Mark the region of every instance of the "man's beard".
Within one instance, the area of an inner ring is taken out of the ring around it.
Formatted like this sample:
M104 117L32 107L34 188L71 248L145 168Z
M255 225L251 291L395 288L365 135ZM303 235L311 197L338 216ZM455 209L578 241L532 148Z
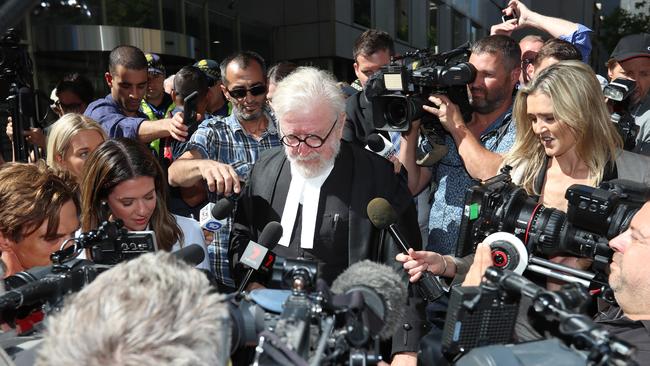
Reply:
M291 165L303 178L312 178L317 176L332 166L333 166L340 149L340 141L335 139L335 140L330 147L333 151L331 156L327 159L322 158L318 150L315 150L306 155L292 155L290 151L291 147L285 147L285 154Z
M469 94L471 107L479 114L488 114L496 110L502 106L505 101L509 98L509 92L505 92L505 85L509 85L509 81L508 83L504 83L504 87L491 91L486 88L470 88L470 92ZM482 99L476 99L472 98L471 90L476 90L481 91L483 95Z
M239 106L234 106L233 111L237 120L242 121L254 121L258 119L262 116L263 110L260 106L255 112L251 113L247 113L243 112L241 107Z

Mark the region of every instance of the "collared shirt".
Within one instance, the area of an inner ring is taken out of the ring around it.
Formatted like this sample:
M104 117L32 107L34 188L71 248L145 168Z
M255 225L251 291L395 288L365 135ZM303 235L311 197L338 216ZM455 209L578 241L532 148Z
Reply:
M233 112L229 117L218 117L202 122L187 144L185 152L193 150L199 153L202 158L218 161L232 166L242 180L247 180L248 176L253 164L257 161L261 152L267 149L281 145L276 122L266 105L263 112L269 122L267 129L258 140L249 135L243 128ZM208 246L211 268L217 279L230 287L234 287L234 282L231 277L229 268L228 251L231 223L232 218L228 218L226 223L218 232L213 242Z
M650 365L650 320L633 320L624 315L621 309L616 306L612 306L599 312L595 318L595 322L613 335L619 339L627 342L636 347L636 352L633 358L639 365Z
M573 33L565 35L560 35L559 39L566 41L574 45L581 53L583 62L589 63L590 54L592 49L590 34L592 30L582 24L578 24L578 28Z
M115 102L110 94L103 98L96 100L89 104L84 114L89 117L98 122L111 138L125 137L126 138L137 139L139 127L142 122L149 118L139 110L134 117L127 116L119 105Z
M429 218L429 237L426 249L443 254L455 254L465 199L466 190L477 183L470 177L465 168L454 141L450 135L445 135L445 142L450 151L433 167L433 182L437 183ZM498 118L481 134L480 141L483 146L492 152L505 153L513 146L515 138L515 124L512 118L512 110L510 109Z

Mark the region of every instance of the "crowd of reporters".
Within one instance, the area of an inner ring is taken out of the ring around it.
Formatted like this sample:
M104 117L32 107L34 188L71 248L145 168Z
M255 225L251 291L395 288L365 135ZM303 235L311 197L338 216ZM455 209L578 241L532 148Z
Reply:
M384 32L369 29L357 39L353 52L357 93L325 71L282 62L267 70L264 60L253 51L238 52L221 61L202 60L171 75L171 93L164 92L165 68L160 57L127 45L112 50L105 78L111 94L92 102L88 81L77 73L63 78L56 88L54 109L60 118L44 132L36 128L14 137L15 127L10 119L6 135L32 147L32 163L6 163L0 166L0 247L5 278L51 263L51 254L62 249L67 240L98 229L104 221L119 221L128 232L153 231L158 251L175 252L196 243L202 248L203 260L193 264L202 274L164 253L149 254L113 267L66 301L60 312L44 315L40 310L9 320L4 314L5 330L25 334L44 331L44 341L38 350L38 364L226 364L230 355L230 322L222 293L250 292L272 286L270 273L254 272L240 263L251 241L260 241L268 224L275 221L283 230L272 252L284 259L313 259L328 286L352 264L368 259L391 266L409 288L391 342L382 345L384 360L397 364L446 363L440 346L449 297L446 291L433 301L418 290L424 276L440 276L444 286L479 286L494 259L489 244L480 243L471 255L457 255L467 189L508 169L511 179L541 206L566 212L569 204L564 193L574 184L596 187L609 180L622 179L642 184L650 201L650 120L650 34L623 36L608 61L609 80L634 80L624 104L606 100L602 88L610 86L586 64L591 50L588 27L538 14L518 1L511 0L503 15L515 17L493 27L492 34L467 48L474 78L467 85L468 109L443 88L426 97L423 118L409 121L403 130L378 125L369 92L395 56L391 37ZM607 275L616 303L605 306L593 296L590 316L606 331L637 349L630 362L650 363L650 280L643 263L650 257L650 203L645 203L608 240L613 253ZM534 322L521 307L515 341L533 341L559 334L546 323ZM219 220L220 229L205 229L202 209L224 198L236 207ZM384 226L378 225L368 204L377 197L386 199L395 216ZM546 259L571 268L588 271L593 259L559 253ZM510 35L514 30L530 26L548 32L553 38L524 37L518 44ZM379 156L369 146L377 133L393 151ZM550 291L560 289L556 280L530 276ZM250 354L233 355L233 363L250 363ZM94 260L92 251L78 251L78 256ZM633 124L621 129L624 117Z

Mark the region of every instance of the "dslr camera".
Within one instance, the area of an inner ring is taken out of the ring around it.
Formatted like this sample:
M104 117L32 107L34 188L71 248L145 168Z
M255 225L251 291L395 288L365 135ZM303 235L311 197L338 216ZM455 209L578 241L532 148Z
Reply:
M628 111L630 103L630 97L634 92L636 85L635 81L623 78L616 78L603 88L603 93L613 110L610 119L615 125L624 142L624 149L629 151L633 150L636 144L636 138L639 131L639 127L635 122L633 117Z

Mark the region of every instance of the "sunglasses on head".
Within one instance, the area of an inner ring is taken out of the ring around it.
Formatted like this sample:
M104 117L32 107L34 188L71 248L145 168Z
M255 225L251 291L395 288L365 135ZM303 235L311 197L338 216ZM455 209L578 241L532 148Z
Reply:
M239 99L244 98L249 91L252 96L258 96L264 94L267 90L266 85L259 84L261 85L256 85L250 88L238 87L231 89L233 90L228 90L229 94L234 98Z

